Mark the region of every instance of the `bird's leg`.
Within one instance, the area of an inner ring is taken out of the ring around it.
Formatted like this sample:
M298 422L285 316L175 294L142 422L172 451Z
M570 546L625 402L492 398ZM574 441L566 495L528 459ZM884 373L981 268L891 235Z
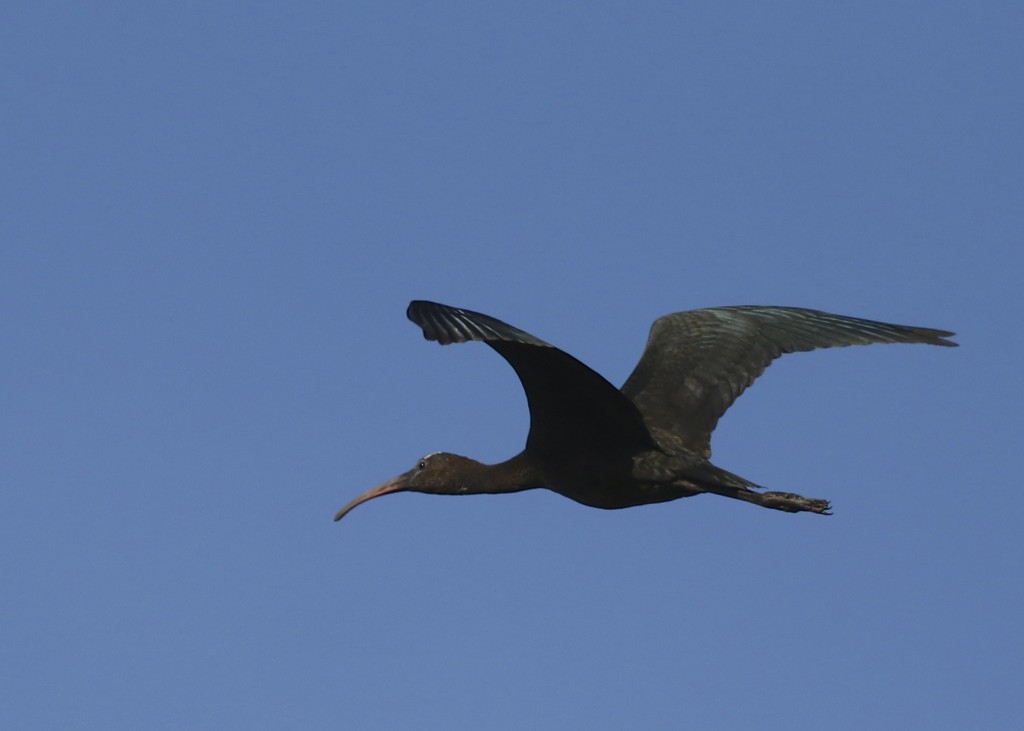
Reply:
M831 506L828 500L811 498L807 498L797 494L771 491L761 493L745 488L701 483L700 488L704 491L744 501L764 507L789 512L810 512L826 515L831 515Z
M808 498L793 493L773 492L756 493L760 499L759 504L765 507L790 512L812 512L825 515L831 515L831 506L829 500Z

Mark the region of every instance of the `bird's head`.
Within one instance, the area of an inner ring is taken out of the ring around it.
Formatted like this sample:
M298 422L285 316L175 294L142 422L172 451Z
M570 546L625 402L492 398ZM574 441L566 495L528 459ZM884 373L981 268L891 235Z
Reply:
M367 491L351 501L336 513L334 520L338 521L359 504L380 496L405 491L435 494L468 494L474 490L474 480L478 478L480 463L466 457L450 453L434 453L421 458L412 469L393 478Z

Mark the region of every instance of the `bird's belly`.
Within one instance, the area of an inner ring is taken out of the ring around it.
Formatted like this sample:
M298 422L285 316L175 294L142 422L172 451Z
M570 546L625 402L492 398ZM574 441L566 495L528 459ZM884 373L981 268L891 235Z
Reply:
M596 490L593 485L580 490L573 487L566 489L550 488L558 493L581 504L600 509L620 509L642 505L666 502L698 494L702 491L675 485L664 485L640 486L630 484L626 485L599 486Z
M579 503L592 507L604 509L618 509L673 500L701 492L678 482L658 482L635 479L629 466L614 464L597 464L591 463L582 468L578 465L547 465L544 471L545 487Z

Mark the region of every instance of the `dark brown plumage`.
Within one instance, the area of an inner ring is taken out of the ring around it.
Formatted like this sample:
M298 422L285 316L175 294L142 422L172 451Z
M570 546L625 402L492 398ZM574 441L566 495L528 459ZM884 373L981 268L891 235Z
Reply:
M425 338L444 344L476 340L485 342L508 361L520 378L528 401L531 423L524 451L502 464L486 465L456 454L436 453L423 458L413 469L357 497L338 512L335 521L365 500L399 491L450 494L510 493L543 486L588 506L610 509L667 501L703 493L716 494L783 511L829 514L829 501L780 492L760 492L760 486L710 464L710 437L720 417L773 360L786 353L875 343L919 343L955 347L948 331L891 324L800 308L753 306L711 308L670 314L655 320L642 359L620 390L572 356L531 335L487 315L425 301L411 302L407 317L422 328Z

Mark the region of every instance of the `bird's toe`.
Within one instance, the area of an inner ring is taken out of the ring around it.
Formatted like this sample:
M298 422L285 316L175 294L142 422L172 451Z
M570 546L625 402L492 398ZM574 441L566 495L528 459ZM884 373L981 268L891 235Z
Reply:
M807 498L798 494L778 492L766 492L761 495L765 506L787 512L811 512L826 515L831 515L831 505L829 501L824 499Z

